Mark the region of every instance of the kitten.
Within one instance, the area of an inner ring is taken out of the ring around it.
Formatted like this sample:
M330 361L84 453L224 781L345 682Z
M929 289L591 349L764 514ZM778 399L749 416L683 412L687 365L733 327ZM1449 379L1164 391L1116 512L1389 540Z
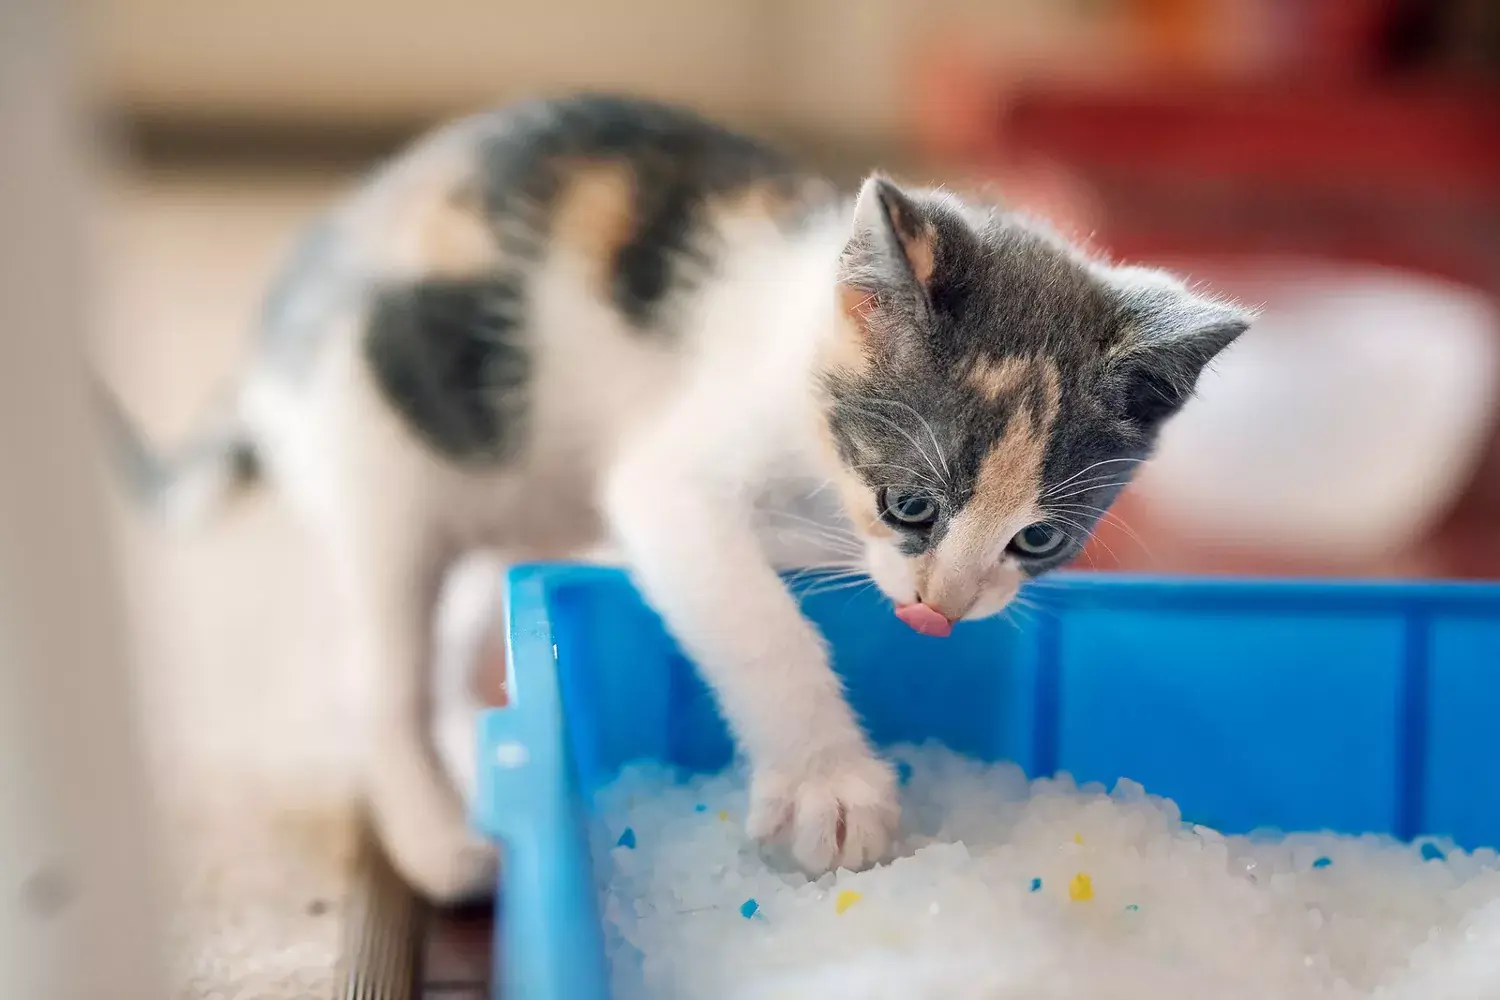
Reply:
M1004 609L1024 580L1069 561L1213 357L1247 328L1247 315L1162 273L1096 261L1035 224L994 207L872 176L850 200L771 149L674 108L618 97L586 96L520 105L447 126L387 166L307 233L264 305L259 354L207 444L171 468L155 462L120 424L139 484L165 505L203 508L262 472L282 486L326 546L356 615L356 656L374 695L366 794L392 860L415 886L436 900L460 899L491 887L495 856L467 828L463 804L434 758L428 663L435 600L445 567L463 551L486 546L516 560L567 557L611 541L645 594L712 685L753 772L748 833L783 840L809 872L866 865L885 855L898 817L895 781L847 706L821 636L801 613L777 568L854 558L911 626L931 635Z

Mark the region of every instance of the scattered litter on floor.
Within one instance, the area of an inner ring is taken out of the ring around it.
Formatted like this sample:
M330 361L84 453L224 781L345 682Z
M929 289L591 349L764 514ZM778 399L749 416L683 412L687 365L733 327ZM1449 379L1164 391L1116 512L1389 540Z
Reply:
M935 747L895 750L909 768L899 860L866 872L836 872L814 881L793 872L785 858L747 843L739 823L716 821L744 808L744 776L727 774L674 785L669 771L649 766L631 768L599 796L595 847L617 1000L887 1000L1266 1000L1495 1000L1500 988L1500 856L1489 849L1468 853L1441 839L1405 845L1384 838L1317 835L1229 837L1181 821L1177 807L1125 780L1111 793L1064 778L1031 782L1013 765L982 765Z

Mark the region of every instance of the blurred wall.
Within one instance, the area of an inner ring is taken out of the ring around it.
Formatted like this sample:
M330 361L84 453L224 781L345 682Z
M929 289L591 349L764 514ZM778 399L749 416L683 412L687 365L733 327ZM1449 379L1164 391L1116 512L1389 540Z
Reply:
M910 118L915 67L958 39L993 62L1034 68L1060 64L1094 66L1120 47L1107 44L1120 19L1100 16L1129 3L1074 0L499 0L98 0L91 9L96 73L112 106L141 115L265 119L372 121L437 117L522 94L579 87L622 88L693 104L714 115L744 123L771 122L840 137L881 140L900 134Z

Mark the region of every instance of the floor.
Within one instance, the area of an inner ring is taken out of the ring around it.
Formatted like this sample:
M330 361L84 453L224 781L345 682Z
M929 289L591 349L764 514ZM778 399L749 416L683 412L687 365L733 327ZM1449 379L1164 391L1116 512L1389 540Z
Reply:
M254 995L330 997L355 820L350 804L349 738L339 709L348 695L335 668L339 646L327 581L285 510L265 500L251 504L206 533L177 537L120 513L120 562L134 618L134 643L168 824L172 875L180 916L183 998L234 994L251 980L266 986ZM219 389L242 351L257 295L291 235L347 178L343 172L199 169L119 170L107 186L100 243L105 302L96 354L106 375L154 439L175 441ZM1120 510L1144 540L1105 535L1111 554L1096 559L1103 568L1500 577L1500 441L1497 436L1473 486L1435 535L1410 551L1350 567L1304 565L1184 545L1127 497ZM491 925L485 910L427 915L420 962L422 997L477 1000L488 992Z

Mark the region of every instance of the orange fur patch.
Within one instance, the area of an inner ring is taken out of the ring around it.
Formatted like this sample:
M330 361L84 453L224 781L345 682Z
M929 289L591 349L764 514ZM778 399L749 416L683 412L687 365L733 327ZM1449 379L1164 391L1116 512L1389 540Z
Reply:
M1046 426L1039 426L1028 409L1019 409L1011 416L1005 435L993 445L981 463L975 483L974 495L964 511L991 523L1008 522L1020 511L1033 505L1040 490L1040 476L1047 443Z
M1005 357L996 359L982 358L975 362L966 378L970 386L991 402L996 402L1003 397L1014 394L1036 375L1035 368L1030 360L1018 357Z
M924 580L923 598L947 614L966 612L977 592L973 588L979 566L1009 539L1002 537L1037 516L1043 463L1060 404L1060 386L1057 368L1048 360L1026 366L1030 377L1040 379L1043 391L1039 410L1023 403L1013 411L1003 436L991 446L977 473L973 496L959 514L942 546L944 554L942 579Z
M636 180L629 166L620 162L587 162L571 167L567 188L560 197L554 210L552 234L559 245L566 247L585 261L598 292L607 298L611 293L615 261L620 250L632 235L636 222L635 190Z
M1015 518L1018 512L1033 507L1041 488L1041 472L1052 427L1057 417L1060 401L1059 373L1052 362L1044 360L1029 369L1042 381L1043 395L1040 413L1027 406L1018 406L1011 416L1005 434L992 447L981 463L975 486L974 495L966 509L991 522L1007 522Z
M451 277L467 277L487 270L495 264L498 255L493 236L478 207L469 203L460 192L451 192L417 216L414 228L415 249L419 259L424 262L429 273Z
M925 288L929 285L935 266L935 230L931 225L924 223L919 232L910 236L902 234L899 239L916 280Z
M996 359L982 358L975 362L966 377L968 384L992 403L1006 397L1015 395L1032 383L1041 382L1044 393L1044 412L1040 415L1049 422L1059 402L1060 392L1059 374L1055 363L1045 358L1004 357Z
M457 145L434 148L383 181L384 196L346 217L352 238L371 250L391 272L403 275L431 275L460 278L483 273L494 266L500 253L479 204L472 194L474 161L471 150Z
M896 205L888 203L887 208L891 215L892 225L915 278L924 288L928 286L935 268L935 252L936 228L926 219L911 219Z

